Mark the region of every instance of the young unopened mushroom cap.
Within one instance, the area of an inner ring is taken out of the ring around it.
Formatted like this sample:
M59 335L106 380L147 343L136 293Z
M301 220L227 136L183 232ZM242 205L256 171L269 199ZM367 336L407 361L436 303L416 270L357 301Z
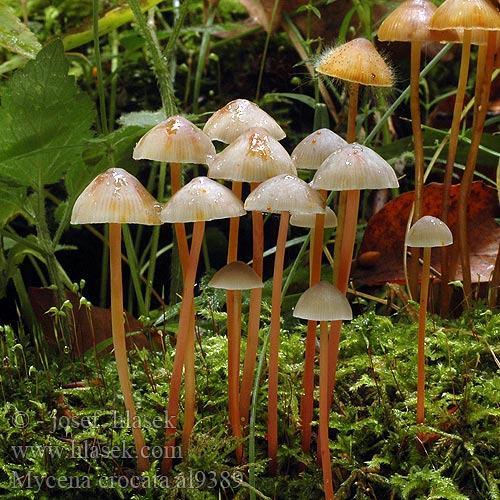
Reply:
M212 140L217 140L229 144L233 142L237 137L250 128L259 127L266 129L275 139L280 140L286 136L285 132L273 118L256 104L245 99L237 99L230 102L213 114L206 123L203 130Z
M208 164L216 154L215 148L210 138L200 129L184 117L180 116L173 116L160 123L147 132L139 141L134 149L133 156L134 160L145 159L166 162Z
M215 158L209 165L208 176L212 178L244 182L261 182L279 174L286 173L296 176L296 169L287 151L266 129L255 127L244 132L220 153Z
M168 223L206 221L225 218L238 217L246 213L243 207L243 203L231 190L219 183L207 177L200 176L193 179L172 196L162 209L161 214L161 220Z
M246 199L244 206L246 210L250 210L273 213L279 213L285 211L293 212L316 213L324 213L325 209L325 202L319 193L312 188L304 181L298 177L287 174L282 174L266 180L250 193Z
M292 152L291 157L297 169L307 169L314 170L318 169L321 164L332 152L345 146L347 143L344 139L329 129L323 128L310 134L301 141L299 143Z
M257 288L262 288L264 285L261 279L251 266L241 261L233 261L216 272L207 285L214 288L230 290L245 290Z
M73 207L71 220L71 224L118 223L134 223L148 225L154 225L161 224L160 216L161 206L136 178L125 170L120 168L111 168L95 178L78 197Z
M348 301L344 295L332 284L326 281L320 281L304 292L298 300L293 312L293 316L299 318L314 321L352 320L352 311Z
M430 21L430 27L434 30L464 29L475 30L500 30L500 14L497 9L487 0L445 0L437 9Z
M290 225L298 227L309 228L314 228L316 224L316 214L306 213L299 213L295 212L291 214L290 221ZM337 217L333 210L329 207L326 207L325 211L324 228L333 228L337 226Z
M416 247L430 247L447 246L453 244L453 237L449 228L444 222L437 218L432 216L424 216L417 221L408 231L405 242L407 246Z
M430 24L430 20L437 8L433 3L428 0L407 0L402 3L384 19L379 28L377 35L380 41L443 41L443 34L429 29ZM457 33L450 31L448 38L453 35L454 39L458 39Z
M353 143L331 154L322 164L315 174L310 185L315 189L321 189L341 191L352 190L394 188L399 185L396 175L393 169L383 158L370 148Z
M389 87L393 85L393 75L391 70L382 57L377 51L371 42L363 38L357 38L346 43L328 50L321 55L316 66L316 70L320 73L341 80L367 85L374 86Z

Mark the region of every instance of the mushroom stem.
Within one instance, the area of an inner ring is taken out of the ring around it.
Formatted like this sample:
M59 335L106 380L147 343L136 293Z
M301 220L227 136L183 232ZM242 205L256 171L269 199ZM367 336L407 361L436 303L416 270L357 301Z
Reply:
M328 372L329 357L328 348L328 321L320 321L320 359L319 404L319 434L321 462L325 495L325 500L333 500L334 496L332 474L330 459L329 440L329 421L330 407L329 403Z
M415 41L411 41L411 48L410 90L410 107L414 145L415 174L414 179L415 188L414 191L414 200L413 223L422 217L424 177L424 161L423 138L421 122L419 90L420 84L420 68L421 42ZM412 297L416 297L418 288L419 256L420 252L418 248L412 248L412 258L409 270L409 289Z
M140 422L137 416L133 399L127 361L127 355L123 312L123 292L121 258L121 224L115 223L110 223L109 228L110 269L111 303L112 333L114 350L120 386L123 396L128 418L132 425L132 430L137 456L137 471L141 473L149 470L150 464L143 434L141 429Z
M417 380L417 399L416 420L417 424L424 424L425 388L425 338L426 320L430 274L431 247L425 247L423 250L423 256L422 273L420 295L420 303L419 320L418 343Z
M205 226L205 221L196 221L193 226L191 249L185 274L183 295L179 319L179 324L176 345L176 350L171 378L168 408L168 417L169 425L166 430L165 447L165 453L162 462L161 472L165 475L170 471L172 466L175 455L175 436L177 424L184 357L189 344L190 334L194 336L194 332L190 327L192 323L194 298L194 286Z
M317 322L309 319L307 329L305 351L303 386L304 393L301 402L301 406L302 448L303 452L307 454L310 450L311 430L311 424L313 412L314 398L314 362L316 343L316 330ZM315 224L313 231L311 254L312 254L311 261L310 286L312 286L319 282L321 278L321 267L324 227L325 214L317 214L315 218Z
M467 234L467 213L469 197L474 174L477 156L480 145L488 107L495 52L496 31L489 31L486 45L480 45L478 51L474 112L471 141L467 159L459 191L457 212L458 216L458 241L462 270L462 276L465 296L469 296L472 292L472 283Z
M254 374L257 355L259 337L260 321L260 315L262 295L262 288L254 288L250 292L249 316L248 323L247 342L243 367L243 372L240 393L240 415L244 426L248 420ZM262 278L263 272L264 227L263 213L256 211L252 211L253 237L253 268L260 278ZM252 185L252 189L256 186Z
M241 290L226 290L228 308L227 312L228 316L227 322L228 326L228 390L229 418L233 433L237 442L236 455L239 464L243 459L242 433L239 406L239 390L240 356L241 324Z
M269 367L268 382L268 452L270 460L269 471L271 475L275 475L277 471L278 426L278 361L280 338L281 297L285 251L290 213L287 211L282 211L280 217L280 222L277 239L274 265L271 304L270 337Z

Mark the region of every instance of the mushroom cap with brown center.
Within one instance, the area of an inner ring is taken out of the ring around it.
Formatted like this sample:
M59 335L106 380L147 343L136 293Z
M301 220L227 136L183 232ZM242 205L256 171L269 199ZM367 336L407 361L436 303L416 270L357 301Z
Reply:
M437 218L432 216L424 216L417 220L409 230L406 237L405 242L407 246L416 247L438 247L451 245L453 242L453 237L449 228L444 222Z
M388 162L370 148L354 142L331 154L322 164L315 174L310 185L315 189L322 189L340 191L370 189L397 188L399 184L395 172Z
M235 99L214 113L207 121L203 130L212 140L217 140L227 144L231 143L244 132L250 128L259 127L266 129L275 139L280 140L286 136L285 132L273 118L256 104L251 101L244 99Z
M325 202L321 195L300 178L287 174L282 174L266 180L250 193L246 199L244 206L246 210L266 212L269 213L280 213L285 211L292 212L315 213L325 213Z
M173 195L170 199L164 206L161 212L161 222L178 223L205 221L242 216L246 213L243 207L241 200L229 189L223 185L207 177L201 176L194 178Z
M71 224L119 223L134 223L148 225L154 225L161 224L160 216L161 206L139 181L135 176L120 168L110 168L95 178L84 190L77 199L72 210Z
M346 297L332 284L326 281L320 281L305 291L298 300L293 312L293 316L303 319L314 321L352 320L352 310Z
M262 288L264 285L261 279L251 266L241 261L233 261L223 267L215 273L207 285L214 288L230 290L246 290L258 288Z
M392 71L383 58L377 51L373 45L369 40L362 38L356 38L346 43L330 49L324 52L320 57L316 65L316 69L319 73L327 75L333 78L364 85L374 86L389 87L393 85L393 76Z
M329 129L323 128L310 134L299 142L292 152L291 157L297 169L305 169L314 170L318 169L321 164L332 152L345 146L347 143L344 139Z
M144 135L139 141L135 147L133 154L134 160L145 159L164 162L206 164L212 160L216 153L215 148L210 138L199 128L182 116L178 115L171 117L155 126Z
M210 163L207 175L212 178L244 182L261 182L282 173L296 175L296 169L287 151L266 129L255 127L244 132L221 152L217 154L214 160Z

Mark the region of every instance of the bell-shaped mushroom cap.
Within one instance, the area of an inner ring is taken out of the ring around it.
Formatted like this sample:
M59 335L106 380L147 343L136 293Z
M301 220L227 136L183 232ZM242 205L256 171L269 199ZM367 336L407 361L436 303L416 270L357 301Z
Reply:
M429 29L430 24L430 20L437 8L433 3L428 0L406 0L387 16L380 25L377 35L380 41L443 41L443 34ZM459 38L455 32L451 31L447 39L453 35L455 40Z
M160 123L147 132L139 141L134 149L133 156L134 160L145 159L166 162L208 164L216 154L215 148L210 138L200 129L184 117L180 116L173 116Z
M310 213L324 213L325 209L325 202L320 194L312 188L304 181L298 177L287 174L282 174L266 180L250 193L246 199L244 206L246 210L258 211L272 213L279 213L284 211Z
M212 140L217 140L230 145L237 137L250 128L259 127L266 129L275 139L280 140L286 136L285 132L273 118L256 104L245 99L237 99L230 102L213 114L206 123L203 130Z
M287 151L266 129L256 127L243 132L237 139L226 147L223 151L216 155L215 159L210 163L207 175L212 178L244 182L261 182L279 174L285 173L296 175L296 169Z
M405 242L407 246L416 247L430 247L447 246L453 244L453 237L449 228L444 222L437 218L432 216L423 216L416 222L413 225L408 231Z
M201 176L193 179L173 195L163 208L161 212L161 220L168 223L206 221L225 218L238 217L246 213L243 207L243 203L231 190L219 183L207 177Z
M154 225L161 224L160 216L161 206L136 178L125 170L120 168L111 168L95 178L78 197L73 207L71 219L71 224L120 223L134 223L148 225Z
M320 281L305 291L298 300L293 312L293 316L298 318L315 321L352 320L352 311L348 301L344 295L333 285L326 281Z
M295 212L291 214L290 221L290 225L298 227L309 228L314 228L316 224L316 214L308 213L301 213ZM337 217L333 210L329 207L326 207L325 211L324 228L332 228L337 226Z
M460 29L475 30L500 30L500 14L497 9L492 3L487 0L445 0L437 9L431 19L430 24L431 29L436 30Z
M230 290L245 290L257 288L262 288L264 285L261 279L251 266L241 261L233 261L225 266L215 273L207 285L214 288Z
M326 128L322 128L308 135L301 141L297 145L292 152L291 157L297 169L307 169L314 170L318 169L322 162L333 152L348 144L345 140L331 130Z
M328 50L321 55L316 65L316 69L319 73L324 74L337 79L367 85L374 86L389 87L393 85L393 76L392 71L370 41L363 38L356 38L346 43Z
M383 158L370 148L353 143L331 154L322 164L315 174L310 185L315 189L321 189L341 191L352 190L394 188L399 185L396 175L393 169Z

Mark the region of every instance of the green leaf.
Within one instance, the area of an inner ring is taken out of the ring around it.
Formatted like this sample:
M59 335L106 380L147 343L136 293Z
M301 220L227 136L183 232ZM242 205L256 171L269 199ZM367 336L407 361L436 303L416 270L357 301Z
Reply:
M90 130L95 114L90 98L78 90L73 78L68 75L69 64L64 55L62 43L56 40L40 51L36 59L28 63L25 68L17 71L6 86L0 111L0 179L39 191L46 185L58 182L70 169L83 168L81 153L86 139L90 137Z
M41 48L41 45L34 34L22 23L13 10L2 2L0 2L0 45L5 48L11 51L26 57L34 58Z

